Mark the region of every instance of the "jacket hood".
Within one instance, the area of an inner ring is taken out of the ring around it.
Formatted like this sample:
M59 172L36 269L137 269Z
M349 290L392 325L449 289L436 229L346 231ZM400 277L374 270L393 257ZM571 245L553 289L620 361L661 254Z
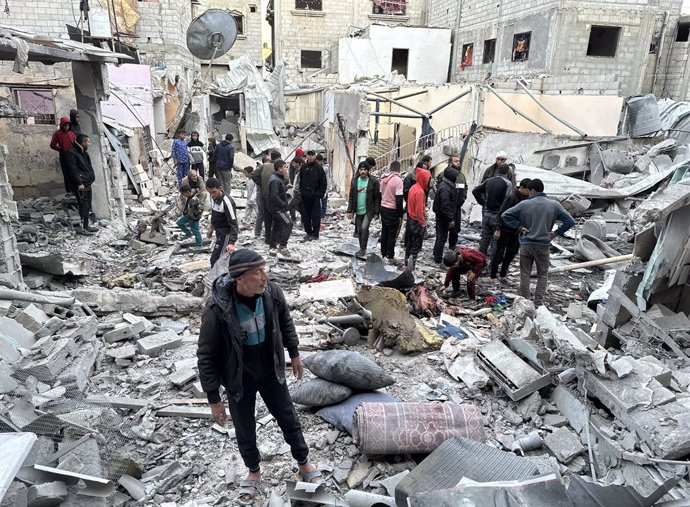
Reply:
M398 179L402 179L401 175L400 174L395 172L391 172L381 177L381 183L386 183L391 179L393 179L397 177Z
M431 177L431 173L427 170L422 168L416 168L416 181L425 191L428 186L429 181Z
M71 109L70 112L70 121L72 121L77 122L77 118L76 118L78 115L79 114L77 109Z
M66 117L61 117L59 122L60 126L61 126L67 123L71 123L70 118Z
M230 144L231 143L226 140L223 140L219 143L222 145L226 146Z
M235 280L230 274L220 275L213 283L212 292L213 303L214 301L221 309L224 313L230 309L232 303Z
M451 166L449 166L444 170L443 175L446 178L453 182L456 182L459 174L458 170Z

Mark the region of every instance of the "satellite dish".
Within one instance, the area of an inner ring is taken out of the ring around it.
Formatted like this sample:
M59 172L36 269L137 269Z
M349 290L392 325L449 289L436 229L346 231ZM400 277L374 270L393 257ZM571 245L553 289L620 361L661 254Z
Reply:
M202 60L210 60L226 53L234 44L237 38L237 26L234 18L228 11L220 9L209 9L193 20L188 29L186 39L188 48L193 55Z

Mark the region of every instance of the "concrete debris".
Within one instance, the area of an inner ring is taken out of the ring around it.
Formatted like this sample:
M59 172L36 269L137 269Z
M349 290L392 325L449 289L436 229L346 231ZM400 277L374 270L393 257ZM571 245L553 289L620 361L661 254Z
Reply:
M61 254L45 252L20 253L20 258L22 266L29 267L48 274L59 275L85 276L91 274L93 267L93 261L87 258L79 260L75 260L71 255L69 260L65 259Z
M28 505L31 507L37 507L59 505L67 498L68 493L66 485L64 482L57 481L53 482L30 486L28 489L27 495Z
M577 435L566 427L561 427L544 437L544 443L560 462L567 464L579 455L583 453L585 449Z

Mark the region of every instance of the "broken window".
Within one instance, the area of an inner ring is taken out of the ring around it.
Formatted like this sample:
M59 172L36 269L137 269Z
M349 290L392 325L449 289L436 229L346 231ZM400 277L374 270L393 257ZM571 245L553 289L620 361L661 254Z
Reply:
M309 68L318 69L322 68L322 55L321 51L315 50L301 50L301 68Z
M407 76L408 70L409 49L393 48L392 51L392 56L391 71L396 71L398 75L403 75Z
M512 61L524 61L528 60L531 38L531 32L522 32L514 35L512 57Z
M53 125L56 121L54 95L52 89L46 89L33 88L29 89L15 89L14 94L17 106L28 114L28 118L19 119L21 123L27 123Z
M295 10L309 10L322 11L322 0L295 0Z
M468 66L472 66L473 56L473 43L463 45L462 49L461 70Z
M591 28L589 42L587 52L587 56L606 57L615 57L620 33L620 27L602 26L592 26Z
M237 29L237 34L239 35L243 35L244 33L244 19L243 15L235 13L233 13L232 16L235 21Z
M496 39L490 39L484 41L483 64L492 63L495 61Z
M404 15L406 12L406 0L373 0L373 14L392 15Z
M690 41L690 23L678 23L678 29L676 38L676 42L686 42Z

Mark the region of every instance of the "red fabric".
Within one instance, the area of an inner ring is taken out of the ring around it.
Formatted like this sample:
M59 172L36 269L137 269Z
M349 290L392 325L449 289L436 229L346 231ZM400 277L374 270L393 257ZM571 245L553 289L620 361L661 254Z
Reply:
M475 279L467 282L468 290L468 295L473 299L476 294L476 281L485 266L487 262L487 258L484 254L477 250L468 248L458 247L455 250L461 254L462 259L459 265L448 268L444 283L446 287L450 284L454 277L471 272L475 273Z
M424 227L426 227L426 194L425 192L432 174L428 170L418 167L416 170L416 182L410 189L408 196L407 208L408 216L419 223Z
M50 148L56 151L63 153L68 152L76 141L76 137L74 133L70 131L66 132L59 128L53 135L50 144Z
M301 148L297 148L295 152L295 157L299 157L303 156L304 152Z

